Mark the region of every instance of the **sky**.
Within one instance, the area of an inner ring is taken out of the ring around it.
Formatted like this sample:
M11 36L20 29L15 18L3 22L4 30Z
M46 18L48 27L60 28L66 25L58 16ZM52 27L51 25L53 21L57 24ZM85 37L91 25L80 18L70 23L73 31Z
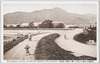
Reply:
M83 2L79 3L75 2L77 3L73 2L75 3L69 2L70 3L66 2L4 2L2 3L3 7L2 5L3 9L3 11L2 9L3 13L2 11L3 15L9 13L18 12L16 11L27 12L32 12L37 10L48 9L52 9L56 7L60 8L70 13L85 14L97 14L97 2L92 3L94 2L91 3L90 1L89 3L85 2L81 3Z

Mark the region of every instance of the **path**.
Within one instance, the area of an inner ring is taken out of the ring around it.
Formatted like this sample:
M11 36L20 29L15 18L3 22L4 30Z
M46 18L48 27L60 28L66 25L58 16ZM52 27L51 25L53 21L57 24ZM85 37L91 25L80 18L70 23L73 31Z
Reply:
M97 57L97 50L96 52L97 48L96 50L96 45L88 45L80 43L74 40L73 37L77 34L82 32L84 30L80 29L74 29L76 30L71 30L64 32L66 31L63 31L59 33L61 36L55 40L58 45L62 48L66 50L68 50L76 53L73 53L74 55L79 56L85 55L95 57ZM69 39L65 40L64 38L64 34L67 34L67 38Z
M6 52L4 56L4 60L34 60L34 54L37 43L41 38L47 35L52 34L50 33L47 33L38 35L32 37L32 41L30 43L28 39L27 39L22 42L21 42L17 45L7 52ZM30 47L30 54L32 55L26 56L26 52L24 48L27 42Z

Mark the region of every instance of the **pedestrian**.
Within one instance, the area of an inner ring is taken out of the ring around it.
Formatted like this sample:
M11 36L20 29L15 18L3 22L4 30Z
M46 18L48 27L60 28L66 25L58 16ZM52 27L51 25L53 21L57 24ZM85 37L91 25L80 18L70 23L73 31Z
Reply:
M64 34L64 38L66 39L66 34Z
M25 49L26 51L26 56L29 55L30 55L29 48L31 47L26 43Z
M32 39L32 37L30 33L29 33L28 37L29 41L32 41L31 37Z
M66 40L70 39L68 37L67 38L65 33L64 35L64 39Z

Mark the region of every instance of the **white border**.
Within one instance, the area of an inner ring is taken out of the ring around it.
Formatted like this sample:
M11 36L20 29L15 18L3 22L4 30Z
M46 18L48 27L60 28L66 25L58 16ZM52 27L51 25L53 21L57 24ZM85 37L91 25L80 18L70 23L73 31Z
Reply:
M99 63L100 62L99 59L100 59L99 52L100 52L99 49L100 44L99 41L99 26L100 22L99 24L100 19L100 15L99 17L100 12L99 12L100 10L99 6L100 8L99 4L100 4L98 1L97 6L97 45L98 43L97 48L97 62Z
M8 3L6 4L11 3L9 4L14 3L18 3L22 4L23 3L27 4L27 3L31 4L35 3L33 4L49 4L47 3L52 4L94 4L98 2L99 1L2 1L2 5L4 3Z
M34 4L48 4L49 3L49 4L97 4L97 43L98 45L97 45L97 61L94 61L94 63L99 63L99 1L3 1L1 2L1 61L2 63L14 63L14 62L8 62L6 60L3 60L3 14L2 13L3 13L3 5L4 3L9 3L12 4L12 3L26 3L27 4L27 3L33 4L34 3ZM53 62L53 63L62 63L62 62L60 62L57 60L57 62ZM39 62L28 62L28 63L39 63ZM75 62L64 62L64 63L75 63ZM48 63L48 62L40 62L40 63ZM86 63L93 63L93 62L86 62ZM20 63L26 63L26 62L20 62ZM78 63L83 63L83 62L78 62ZM52 62L49 62L49 63L52 63ZM80 59L79 61L81 61ZM19 62L17 62L18 64ZM19 60L16 60L19 61ZM26 61L24 60L24 61ZM46 61L46 60L45 60ZM76 61L77 62L77 61ZM16 63L16 62L15 62Z
M3 60L3 16L2 14L3 10L3 6L1 1L1 63Z

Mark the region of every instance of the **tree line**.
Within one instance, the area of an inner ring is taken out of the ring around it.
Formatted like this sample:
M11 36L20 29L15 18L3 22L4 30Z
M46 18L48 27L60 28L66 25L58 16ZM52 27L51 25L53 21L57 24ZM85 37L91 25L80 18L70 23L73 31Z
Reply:
M54 24L52 20L46 20L40 24L36 26L34 26L34 22L30 22L28 25L28 26L21 27L23 26L19 25L18 25L15 27L11 25L12 26L7 27L7 25L4 25L4 28L64 28L64 24L62 23L57 23L57 25Z

